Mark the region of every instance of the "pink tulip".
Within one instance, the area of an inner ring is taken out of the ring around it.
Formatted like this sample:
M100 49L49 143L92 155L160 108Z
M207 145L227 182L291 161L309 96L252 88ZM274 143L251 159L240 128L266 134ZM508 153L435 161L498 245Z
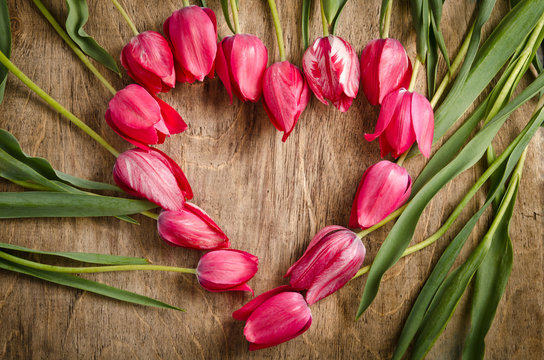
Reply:
M255 256L246 252L238 250L229 249L227 250L218 250L207 253L201 257L196 270L196 274L199 282L206 290L213 292L236 291L249 291L253 294L253 289L246 284L256 273L258 269L258 258Z
M165 22L163 26L163 31L172 44L175 61L177 81L193 83L196 80L203 81L206 76L213 78L214 74L214 63L217 51L217 28L215 12L208 8L201 8L197 6L188 6L174 12Z
M393 157L396 158L409 149L415 141L417 141L419 150L424 156L429 158L432 144L434 128L434 117L432 108L428 100L423 96L415 92L410 92L404 89L400 89L392 92L384 98L374 134L365 134L365 140L372 141L379 136L381 156L383 157L391 152Z
M183 172L177 163L161 151L153 148L146 150L136 148L124 152L118 156L113 169L113 177L118 186L131 195L144 198L159 205L166 210L182 211L186 199L192 199L193 195L192 190Z
M349 225L350 227L366 229L376 224L385 218L394 211L404 204L409 197L411 192L412 181L406 169L390 161L383 160L369 167L364 173L358 187L353 204Z
M327 226L317 233L300 259L292 266L288 270L285 277L290 277L290 285L297 290L307 290L306 297L307 304L311 305L340 289L355 275L363 263L366 251L361 239L353 232L341 226Z
M172 245L201 250L216 250L230 247L230 243L228 238L214 221L201 209L193 204L186 202L181 211L162 211L158 219L158 231L161 237Z
M188 127L179 114L170 106L159 98L151 96L143 87L135 84L131 84L116 93L116 95L110 100L108 109L105 114L105 118L107 123L115 132L130 143L143 149L149 149L148 144L162 144L167 136L185 131Z
M250 343L249 350L256 350L274 346L292 339L307 331L311 325L312 321L311 311L302 295L294 291L288 286L282 286L264 293L255 298L238 310L233 313L233 318L246 322L244 329L244 334L246 338Z
M319 38L305 51L303 58L303 69L309 86L317 98L327 106L327 100L331 101L333 105L343 112L347 111L351 105L358 92L360 80L360 71L359 60L352 46L340 37L330 35L330 36Z
M391 92L403 88L408 88L412 72L412 68L411 63L401 43L394 39L389 38L385 39L378 39L370 41L363 50L361 57L361 71L362 89L371 105L381 104L385 96Z
M156 94L160 92L168 92L171 88L175 87L175 75L173 55L167 40L158 33L153 31L145 31L133 37L127 45L123 49L121 53L121 62L131 78L142 85L152 94Z
M261 96L264 73L267 65L267 49L260 39L254 35L246 34L235 34L237 35L225 37L219 44L216 61L216 67L217 73L226 88L232 103L232 96L233 92L241 101L246 101L257 102Z
M309 101L309 92L308 87L301 72L298 68L287 61L272 64L265 72L263 83L263 105L272 123L279 131L283 131L284 135L282 139L284 143L296 124L302 112L306 107Z

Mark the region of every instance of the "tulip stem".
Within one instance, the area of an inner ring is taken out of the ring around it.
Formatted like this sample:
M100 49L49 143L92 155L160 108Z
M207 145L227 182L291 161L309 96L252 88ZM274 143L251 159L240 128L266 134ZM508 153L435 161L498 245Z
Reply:
M230 2L232 14L234 25L235 30L235 34L238 34L240 31L239 19L238 14L238 10L236 2L236 0L229 0Z
M152 219L156 220L158 219L158 215L149 211L142 211L144 212L140 212L140 214L148 217Z
M362 238L393 220L399 217L407 206L409 205L407 203L390 214L384 219L371 227L367 229L363 230L356 234L359 238Z
M111 0L114 5L117 9L126 22L133 32L135 36L139 35L139 31L137 29L135 25L125 10L120 3L116 0Z
M417 78L417 75L419 71L421 63L418 58L416 60L412 74L408 90L410 92L412 92L414 89Z
M141 270L162 271L177 272L181 273L196 274L196 269L148 264L136 265L111 265L87 267L69 267L49 265L28 260L0 251L0 258L7 260L14 263L35 269L60 273L100 273L104 272L127 271Z
M324 37L329 36L329 25L325 15L323 3L323 0L320 0L320 8L322 21L323 31L323 35Z
M273 20L277 39L280 57L281 62L286 60L284 41L282 29L280 19L275 1L273 0L268 0L268 2Z
M183 3L184 7L190 6L190 4L188 0L183 0Z
M380 36L383 40L384 39L389 37L389 33L391 16L393 0L389 0L389 1L385 10L384 19L384 24L383 28L384 29L380 28Z
M28 87L45 101L53 108L81 129L101 145L113 155L117 157L120 153L104 139L81 120L54 99L31 80L18 68L0 51L0 61L4 66L24 83Z
M33 0L34 3L39 10L52 26L59 35L67 44L74 52L76 55L83 63L102 83L114 96L116 92L115 88L105 79L105 78L99 71L89 60L86 56L73 41L64 30L44 5L41 0Z
M410 151L410 149L407 150L407 151L402 154L401 155L398 159L396 163L398 166L402 166L403 163L407 157L407 156Z

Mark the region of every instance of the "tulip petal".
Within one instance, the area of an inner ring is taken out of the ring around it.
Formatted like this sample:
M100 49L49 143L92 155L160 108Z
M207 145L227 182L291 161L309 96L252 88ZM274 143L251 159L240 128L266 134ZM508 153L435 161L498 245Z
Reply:
M411 63L401 43L394 39L385 39L379 60L379 67L376 69L379 77L379 88L380 90L379 99L380 104L387 94L401 88L408 88L412 72Z
M288 338L283 340L282 342L285 342L299 336L300 335L307 331L310 327L312 323L312 319L310 316L310 318L307 322L302 329L292 336ZM278 345L280 343L266 344L260 344L250 343L249 348L250 351L253 351L262 349L267 348Z
M396 91L389 94L385 98L382 103L379 116L377 122L375 132L372 134L365 134L365 139L370 142L374 140L384 133L392 121L396 116L398 107L400 102L402 102L403 94L401 91Z
M328 101L324 99L330 91L327 89L331 86L332 80L328 71L329 66L328 59L328 53L330 53L330 45L328 39L324 38L318 38L305 52L303 56L303 69L306 76L306 79L310 88L319 101L328 106Z
M359 60L355 51L351 45L346 41L339 37L333 37L334 39L331 46L331 60L334 65L333 66L337 71L338 81L342 91L340 94L344 97L351 98L350 104L357 95L360 82L360 67ZM348 103L345 98L342 102L344 105ZM347 111L347 109L344 110L338 109L342 111Z
M230 249L213 251L205 254L200 260L196 270L198 280L203 287L210 291L229 291L242 289L247 290L245 287L238 287L252 278L258 270L258 257L243 251ZM250 287L248 291L252 291Z
M376 39L368 43L362 51L360 65L361 63L361 82L363 91L371 105L377 105L381 102L380 95L379 69L380 58L385 40L386 39Z
M132 144L144 150L148 150L149 146L142 142L135 139L129 137L120 130L112 120L110 110L108 109L105 114L105 118L106 122L112 129L116 133L121 137ZM151 128L150 130L156 135L154 139L152 134L146 134L144 135L153 141L148 142L154 144L159 142L159 138L157 133Z
M232 313L232 317L237 320L246 321L254 310L267 300L272 297L280 293L294 290L290 286L286 285L278 287L261 294L247 303L241 308L237 310Z
M392 156L396 158L409 149L416 140L416 136L412 124L412 101L413 93L401 89L397 94L402 98L396 104L394 120L390 122L384 134L387 139L387 142L393 147ZM385 104L389 96L384 101ZM383 104L382 109L386 106Z
M261 95L263 78L267 63L268 57L267 49L259 38L253 35L243 34L236 34L234 38L229 61L230 65L230 69L235 88L239 92L241 100L248 100L252 102L257 102Z
M420 152L427 158L429 158L432 145L434 130L434 116L432 108L427 98L417 93L413 93L412 99L411 114L413 130L414 131Z
M233 98L232 89L229 71L229 66L226 59L226 55L222 47L227 47L227 46L231 47L230 42L231 37L225 37L219 44L216 59L215 65L216 67L216 71L220 79L224 85L230 98L230 102L232 105Z
M187 125L177 111L164 101L157 97L154 97L159 105L164 122L167 129L170 134L177 134L183 132L187 129Z
M193 197L193 193L190 185L185 175L179 165L172 159L163 152L155 148L151 148L151 150L161 155L161 161L168 165L168 166L175 177L178 185L183 192L186 199L190 201ZM173 209L167 209L170 210L175 210Z

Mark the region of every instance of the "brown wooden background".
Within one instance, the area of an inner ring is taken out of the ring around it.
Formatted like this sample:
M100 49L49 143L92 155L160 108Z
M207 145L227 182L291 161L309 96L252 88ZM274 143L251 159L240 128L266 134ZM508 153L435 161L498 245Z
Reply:
M124 273L95 275L90 278L151 296L187 309L186 313L135 306L0 270L0 358L74 359L79 358L113 359L352 358L381 359L390 357L404 320L422 284L455 231L450 232L434 246L400 261L385 277L377 299L358 323L353 319L365 279L360 279L312 307L314 324L303 336L275 348L249 353L242 332L244 323L233 320L229 314L250 299L250 295L238 293L209 293L202 290L192 276L167 273ZM234 247L246 250L260 257L260 271L251 283L257 294L283 283L283 272L299 257L314 233L327 224L347 224L354 192L364 169L379 159L378 144L364 142L363 133L372 131L378 114L361 93L346 115L313 99L285 145L267 118L261 104L229 102L227 94L217 78L193 85L179 85L163 98L178 109L190 127L184 134L171 137L161 148L177 160L186 173L195 191L194 202L205 209L228 234ZM544 356L544 340L543 161L544 142L541 130L531 143L511 231L515 254L513 272L487 340L488 359L535 359ZM33 80L118 148L127 150L130 146L110 130L103 119L110 94L70 51L29 0L9 0L13 34L13 61ZM155 221L141 217L139 227L110 218L82 219L32 219L0 222L0 241L51 251L83 251L147 257L157 264L195 266L201 253L165 245L157 236ZM0 126L12 132L21 142L24 150L31 155L46 157L59 170L88 179L111 182L112 156L56 113L10 74L5 101L0 107ZM342 16L337 33L352 43L359 54L368 41L377 37L380 0L350 0ZM109 0L89 1L91 17L86 29L116 57L132 34ZM413 241L419 241L436 230L481 171L481 163L446 187L425 211ZM241 1L241 29L260 36L269 49L269 63L279 60L273 27L265 1ZM469 304L465 296L449 326L427 358L459 359L469 324ZM167 16L181 6L181 1L122 0L141 32L148 29L160 31ZM450 53L455 53L472 18L475 0L446 1L443 28ZM300 2L282 0L277 2L283 23L289 59L301 65ZM391 35L402 40L413 60L416 40L411 25L407 0L394 3ZM534 102L516 112L497 137L496 146L501 149L511 140L529 118ZM365 238L368 254L365 264L370 263L390 226ZM507 10L507 1L499 0L485 34ZM219 1L208 1L217 14L220 35L230 34L220 13ZM321 35L316 1L313 2L311 38ZM64 1L45 1L59 20L66 12ZM131 82L125 72L122 79L101 68L118 89ZM425 162L420 156L405 163L414 177ZM482 200L482 195L466 209L454 230L475 211ZM469 241L473 247L488 224L488 217ZM20 190L2 180L0 187L3 191ZM424 89L424 74L420 74L418 89Z

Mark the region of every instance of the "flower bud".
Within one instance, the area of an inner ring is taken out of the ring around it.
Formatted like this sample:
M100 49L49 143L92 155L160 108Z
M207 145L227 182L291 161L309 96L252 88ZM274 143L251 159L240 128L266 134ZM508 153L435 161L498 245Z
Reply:
M161 151L153 148L145 150L137 148L123 152L118 156L113 169L113 177L118 186L131 195L144 198L159 205L164 209L168 210L181 211L186 199L192 199L193 195L191 188L183 172L177 163Z
M354 232L340 226L327 226L315 235L302 257L292 266L288 270L285 277L290 277L290 285L297 290L307 290L306 297L307 304L311 305L340 289L355 275L363 263L366 252L364 245Z
M419 150L424 156L429 158L433 139L434 127L434 117L432 108L427 98L415 92L410 92L404 89L400 89L392 92L384 98L374 134L365 134L365 139L370 142L379 137L380 150L382 158L390 152L395 159L406 151L417 141Z
M192 83L196 80L203 81L206 76L213 78L214 74L214 63L217 51L217 28L215 12L208 8L201 8L197 6L188 6L174 12L164 23L163 28L165 35L171 42L173 49L176 71L176 77L178 82L187 82Z
M371 105L381 104L385 96L391 92L403 88L408 88L412 73L412 68L411 63L401 43L394 39L389 38L385 39L378 39L370 41L365 47L361 55L361 71L362 89Z
M201 209L193 204L186 202L181 211L171 211L165 210L160 213L157 221L159 234L164 240L173 245L201 250L216 250L230 247L230 243L228 238L214 221Z
M201 257L196 270L196 274L200 285L209 291L213 292L236 291L250 291L253 295L253 290L246 284L256 273L258 269L258 258L255 256L246 252L238 250L229 249L227 250L218 250L207 253Z
M121 62L131 78L143 86L152 94L156 94L160 92L168 92L171 88L175 87L175 75L173 55L167 40L163 36L156 32L152 31L145 31L133 37L127 45L123 49L121 53Z
M238 34L226 37L219 43L216 61L216 67L217 73L226 88L232 103L232 96L233 92L241 101L246 101L257 102L261 96L264 73L266 68L268 55L266 47L258 37L248 34Z
M360 80L360 69L359 60L353 48L348 42L337 36L330 35L330 36L319 38L306 50L303 56L303 69L309 86L317 98L327 106L327 100L331 101L333 105L341 111L346 112L351 105L358 92Z
M245 321L244 334L246 338L250 343L249 350L256 350L274 346L292 339L307 331L311 325L312 321L311 310L301 294L293 291L289 286L281 286L264 293L255 298L238 310L233 313L233 318L238 320Z
M349 225L350 227L366 229L376 224L385 218L394 211L404 204L409 197L411 192L412 181L406 169L390 161L383 160L369 167L364 173L358 187L353 204Z
M283 131L284 135L282 139L284 143L296 124L302 112L306 107L309 101L310 94L305 80L301 72L298 68L287 61L272 64L265 72L263 83L263 105L272 123L279 131Z
M149 149L148 144L162 144L167 136L185 131L187 126L179 114L170 106L159 98L151 96L143 87L135 84L131 84L116 93L116 95L109 101L109 106L105 114L106 123L119 135L130 143L143 149Z

